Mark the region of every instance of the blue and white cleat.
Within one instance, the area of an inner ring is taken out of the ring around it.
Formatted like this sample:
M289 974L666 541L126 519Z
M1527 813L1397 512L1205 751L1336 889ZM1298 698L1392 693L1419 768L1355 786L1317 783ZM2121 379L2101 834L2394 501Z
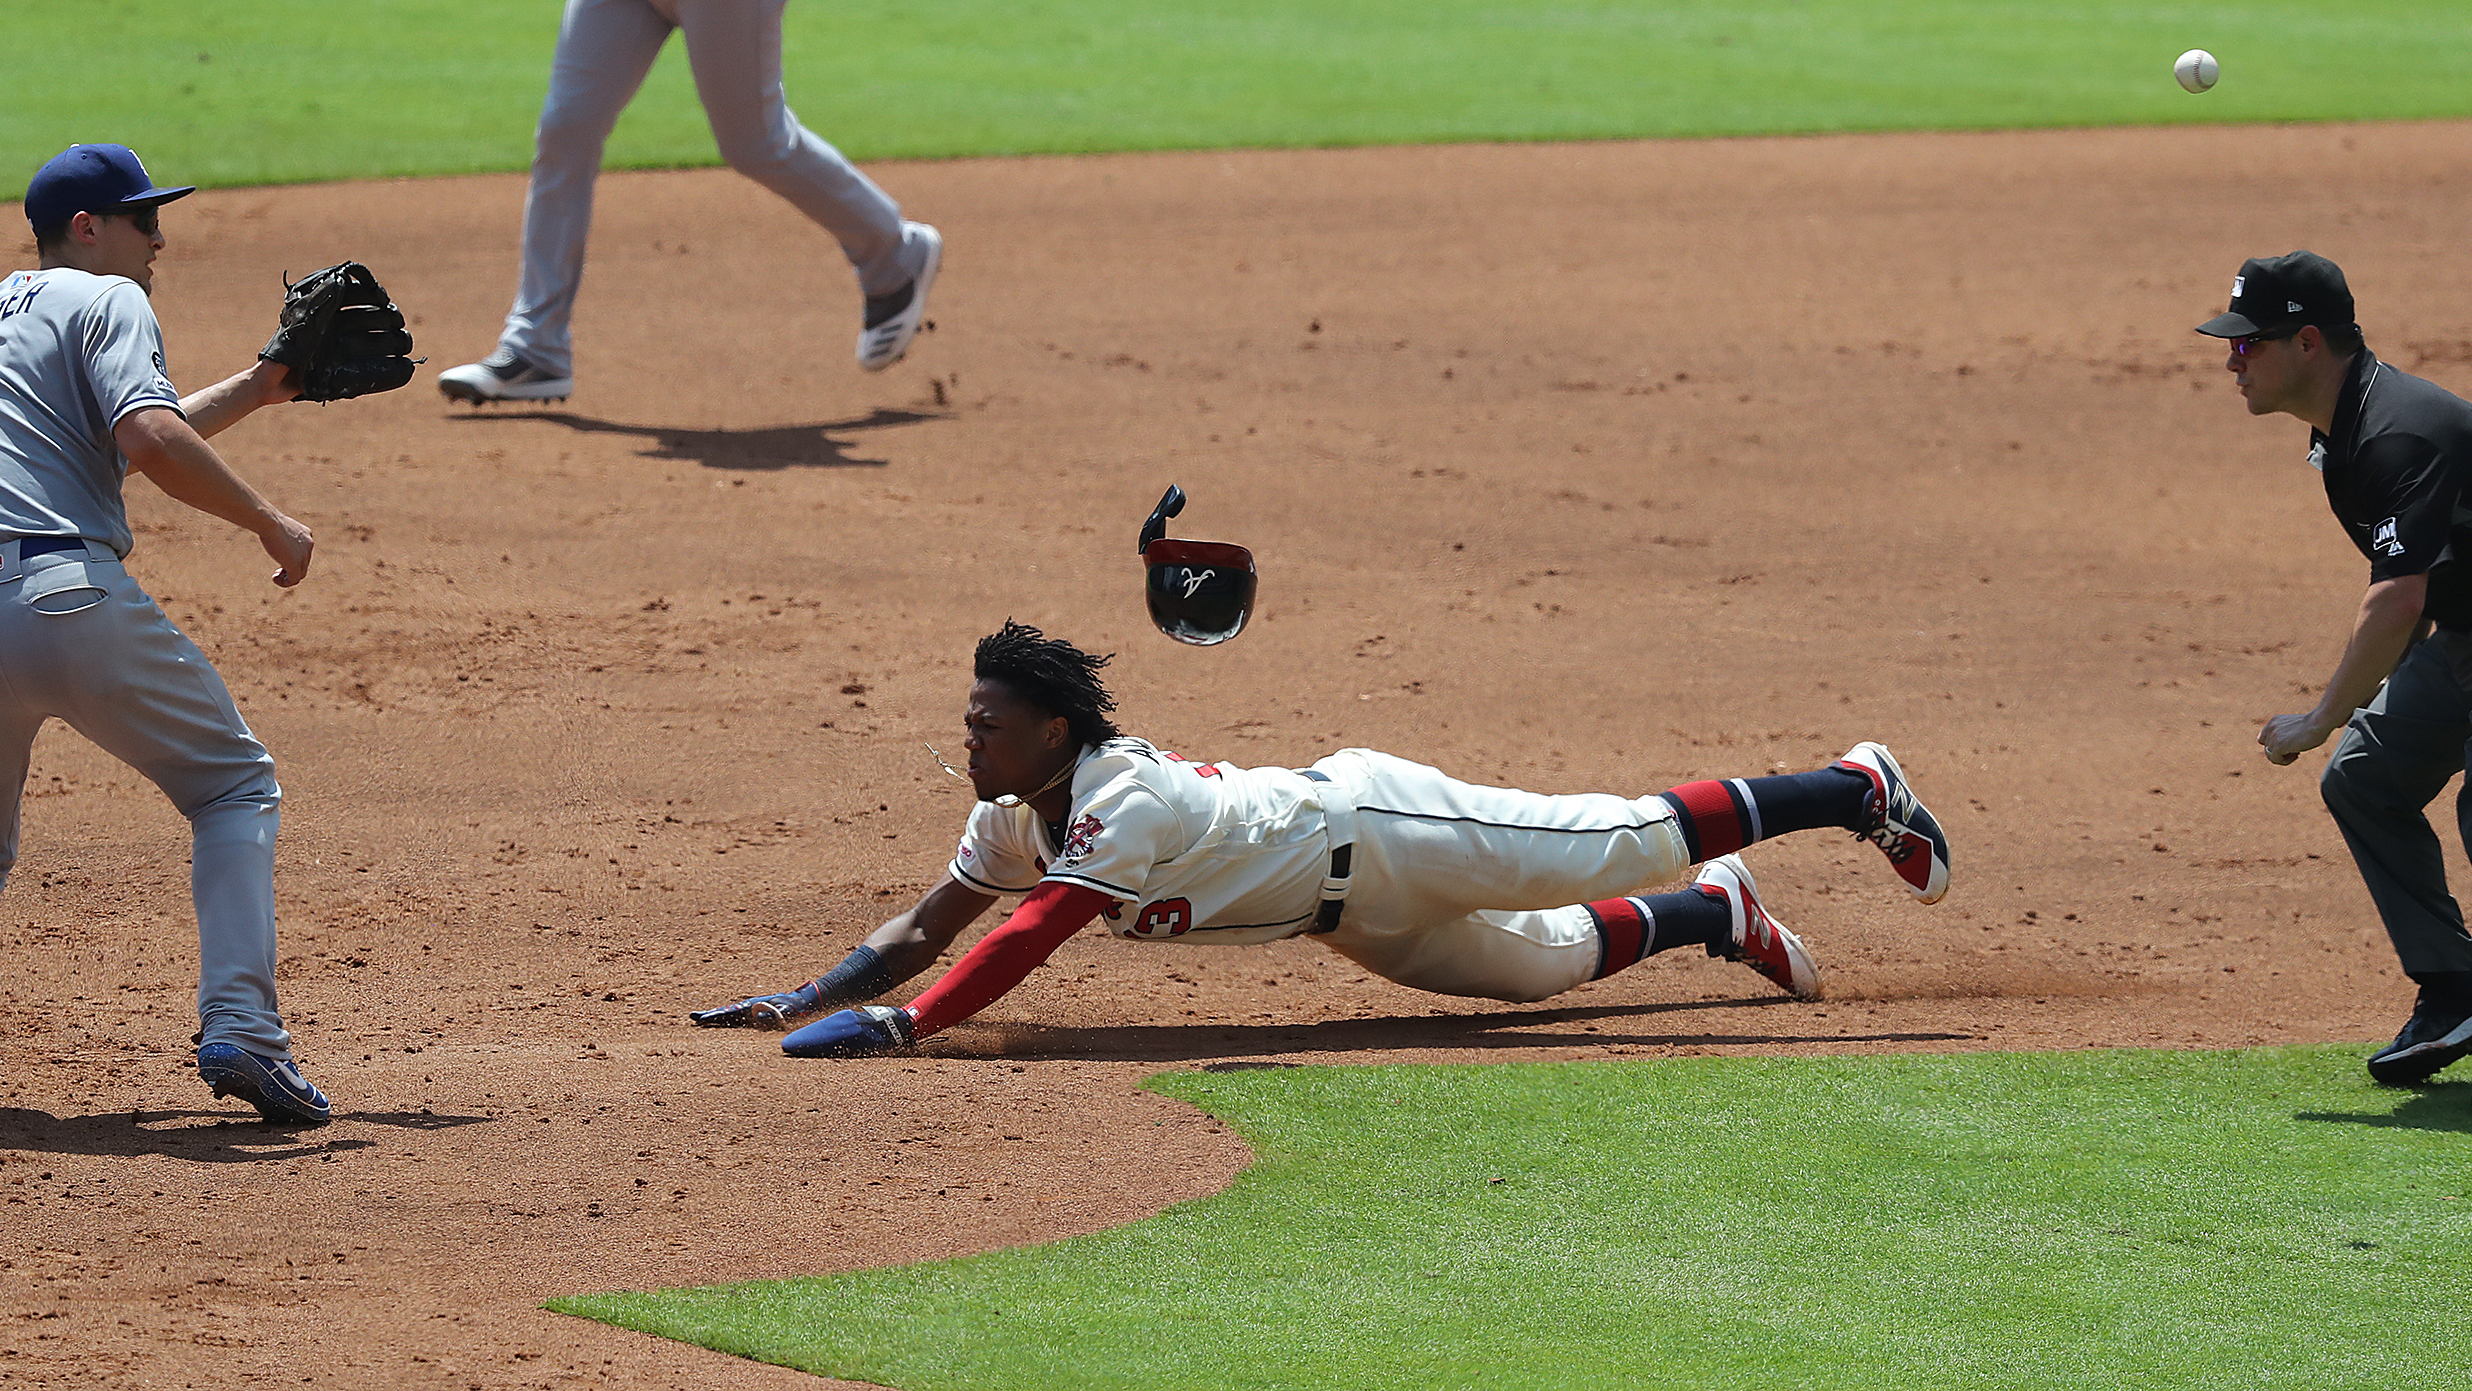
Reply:
M1866 775L1873 787L1865 808L1865 826L1854 834L1877 845L1919 901L1926 904L1936 903L1947 893L1950 871L1948 842L1938 822L1911 791L1893 755L1879 743L1866 741L1858 744L1835 765Z
M218 1043L202 1046L197 1056L198 1073L217 1097L236 1096L251 1103L269 1124L322 1125L332 1118L329 1100L301 1074L294 1060L265 1058L232 1044Z

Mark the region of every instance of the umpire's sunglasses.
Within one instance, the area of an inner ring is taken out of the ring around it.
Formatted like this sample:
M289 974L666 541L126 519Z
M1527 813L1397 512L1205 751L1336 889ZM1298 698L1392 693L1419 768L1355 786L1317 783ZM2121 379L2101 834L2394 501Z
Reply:
M2228 340L2228 345L2232 353L2245 358L2250 355L2253 346L2262 342L2278 341L2292 337L2298 332L2297 328L2273 333L2264 333L2234 337Z

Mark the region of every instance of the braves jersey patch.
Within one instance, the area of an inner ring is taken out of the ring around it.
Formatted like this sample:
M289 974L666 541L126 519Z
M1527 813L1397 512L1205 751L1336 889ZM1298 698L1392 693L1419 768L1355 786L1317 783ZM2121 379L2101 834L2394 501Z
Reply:
M1061 866L1075 865L1087 856L1094 846L1098 836L1105 827L1096 815L1085 814L1073 823L1060 850L1057 864Z

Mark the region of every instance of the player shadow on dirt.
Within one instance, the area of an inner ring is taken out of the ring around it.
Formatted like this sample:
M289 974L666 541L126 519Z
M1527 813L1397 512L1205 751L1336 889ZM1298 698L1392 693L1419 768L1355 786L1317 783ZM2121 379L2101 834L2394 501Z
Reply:
M989 1030L1001 1036L982 1049L961 1038L947 1055L1141 1062L1219 1060L1295 1053L1362 1052L1432 1049L1572 1048L1610 1045L1720 1047L1862 1043L1918 1043L1968 1040L1975 1035L1943 1032L1848 1033L1817 1030L1794 1032L1650 1032L1596 1028L1568 1031L1539 1027L1710 1009L1756 1009L1797 1004L1782 998L1598 1006L1453 1015L1333 1019L1300 1024L1244 1025L1213 1023L1087 1027L1003 1024Z
M131 1158L152 1155L210 1164L246 1163L293 1159L376 1147L376 1140L339 1136L328 1130L269 1125L242 1111L119 1111L61 1117L30 1108L0 1107L0 1149ZM441 1129L487 1121L493 1117L393 1112L337 1112L335 1120L418 1130Z
M835 438L835 433L882 429L950 418L936 413L879 408L864 416L839 421L738 430L696 430L627 424L559 411L543 410L460 414L451 418L463 421L546 421L583 433L631 435L653 440L652 447L638 452L639 457L689 460L708 468L741 471L780 471L793 468L887 467L889 460L853 456L856 441Z
M2429 1082L2418 1087L2390 1113L2296 1112L2296 1120L2472 1134L2472 1082Z

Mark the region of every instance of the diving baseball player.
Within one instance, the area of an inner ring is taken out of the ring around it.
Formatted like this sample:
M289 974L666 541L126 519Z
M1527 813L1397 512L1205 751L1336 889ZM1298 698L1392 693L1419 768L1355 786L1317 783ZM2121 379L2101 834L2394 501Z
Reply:
M260 407L294 397L291 369L268 360L184 399L168 379L159 326L149 305L161 207L194 189L157 187L134 153L119 145L76 145L44 164L25 195L41 267L0 280L0 629L0 885L15 862L21 799L33 739L46 718L58 718L151 779L192 824L191 875L200 944L198 1072L217 1094L245 1098L270 1122L317 1124L329 1119L329 1101L299 1072L277 1010L273 857L281 796L267 751L251 733L216 671L121 565L133 542L122 499L126 472L143 473L174 499L252 532L279 567L273 582L289 588L305 577L314 547L310 530L267 503L205 441Z
M1819 974L1799 940L1763 909L1735 850L1792 831L1835 826L1875 842L1919 900L1938 902L1948 884L1947 840L1883 746L1863 742L1832 766L1800 775L1696 782L1654 796L1546 795L1461 783L1423 765L1365 749L1341 750L1303 771L1190 762L1117 731L1098 671L1108 661L1011 621L978 644L965 718L968 777L980 799L945 875L909 910L884 924L830 973L800 988L693 1014L698 1025L776 1027L833 1005L870 999L923 972L1000 895L1025 894L1016 910L910 1006L846 1009L788 1034L781 1046L793 1056L843 1056L899 1049L975 1014L1023 979L1079 928L1102 918L1116 936L1142 941L1241 945L1306 934L1387 980L1438 993L1515 1001L1543 1000L1672 948L1695 945L1748 966L1797 997L1817 998ZM1702 872L1681 892L1637 896L1697 864Z
M783 101L782 0L566 0L536 143L525 213L520 286L495 352L485 359L441 372L438 386L448 398L471 403L564 399L573 393L570 317L582 275L593 193L606 139L674 28L683 31L697 91L721 154L731 167L782 196L836 239L855 271L866 303L855 354L862 369L878 372L901 360L924 320L927 298L940 265L942 241L934 226L904 220L896 203L829 144L802 126Z

